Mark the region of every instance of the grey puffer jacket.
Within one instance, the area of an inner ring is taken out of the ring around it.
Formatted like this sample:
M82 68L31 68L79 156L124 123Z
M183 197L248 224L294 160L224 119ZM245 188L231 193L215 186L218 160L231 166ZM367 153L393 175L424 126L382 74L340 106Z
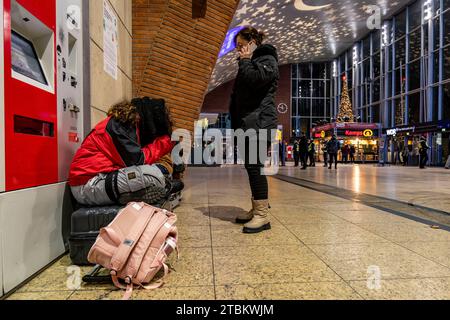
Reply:
M235 83L230 106L230 112L233 130L241 128L245 130L252 129L276 129L278 120L275 103L275 97L278 89L279 75L278 57L276 48L272 45L266 44L257 48L254 53L252 59L241 59L239 62L239 71Z

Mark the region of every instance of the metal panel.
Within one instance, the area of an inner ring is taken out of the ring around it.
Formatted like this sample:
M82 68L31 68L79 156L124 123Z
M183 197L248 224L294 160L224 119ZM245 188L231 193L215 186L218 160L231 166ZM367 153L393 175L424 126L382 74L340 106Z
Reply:
M81 145L84 135L83 125L84 103L84 78L86 74L83 66L85 60L89 60L89 56L84 56L83 41L82 0L56 0L57 10L57 32L58 36L56 41L58 50L57 72L58 86L57 108L58 112L58 182L67 181L70 165L76 152Z
M3 0L0 0L0 62L0 122L0 193L5 191L5 129L4 106L4 48L4 40L3 17L4 13L3 8Z
M3 273L5 294L10 291L65 252L65 248L61 234L62 212L65 187L64 183L0 194L0 230L3 252Z
M5 191L5 143L4 139L5 135L4 126L4 77L0 76L0 194ZM3 0L0 0L0 75L5 75L4 74L4 61L3 48L4 44L3 39L3 17L4 13L3 8ZM2 233L0 227L0 297L4 295L3 282L3 265L2 242Z
M83 0L82 4L83 36L83 57L85 57L83 65L84 67L83 72L85 76L83 83L84 84L83 93L84 100L83 104L84 108L83 112L84 120L83 126L84 138L90 133L91 129L91 87L90 76L91 72L90 63L90 48L91 40L89 36L90 32L90 21L89 0Z

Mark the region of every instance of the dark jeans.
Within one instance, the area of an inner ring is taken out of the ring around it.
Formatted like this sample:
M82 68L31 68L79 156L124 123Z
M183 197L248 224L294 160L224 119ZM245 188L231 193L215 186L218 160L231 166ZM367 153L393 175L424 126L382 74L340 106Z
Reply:
M315 166L315 155L314 153L310 153L309 156L309 160L310 166Z
M343 155L343 157L342 162L346 164L348 163L348 155Z
M350 158L351 163L354 163L355 161L355 156L356 155L352 154L351 153Z
M329 154L329 168L332 168L333 164L334 161L335 167L337 170L337 162L338 162L337 158L337 154Z
M301 153L300 157L301 159L301 163L303 168L307 168L308 154L309 153Z
M297 153L295 153L294 156L295 166L298 167L299 165L300 159L300 155Z
M425 155L420 155L420 168L425 168L425 167L427 164L429 159L428 154L423 154Z
M324 153L324 165L325 167L328 166L328 162L329 156L328 158L328 153Z

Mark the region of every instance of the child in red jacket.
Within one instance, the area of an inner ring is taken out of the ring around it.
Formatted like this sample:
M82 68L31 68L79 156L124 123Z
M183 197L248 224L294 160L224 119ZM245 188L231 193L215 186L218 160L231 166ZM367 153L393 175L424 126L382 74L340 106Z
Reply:
M101 205L124 204L133 201L142 201L152 204L161 200L166 194L169 187L167 181L172 172L170 157L174 144L171 140L171 123L163 100L152 100L148 98L143 98L121 103L111 108L108 113L108 118L98 124L87 137L78 151L71 165L69 177L69 184L76 200L83 205Z

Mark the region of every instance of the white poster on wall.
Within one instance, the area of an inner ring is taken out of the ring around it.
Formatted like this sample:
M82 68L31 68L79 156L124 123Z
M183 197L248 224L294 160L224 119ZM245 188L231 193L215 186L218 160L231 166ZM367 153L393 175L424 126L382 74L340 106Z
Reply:
M103 48L104 50L104 71L116 80L117 80L118 68L118 20L116 15L114 11L107 0L104 0L103 28L104 42Z

